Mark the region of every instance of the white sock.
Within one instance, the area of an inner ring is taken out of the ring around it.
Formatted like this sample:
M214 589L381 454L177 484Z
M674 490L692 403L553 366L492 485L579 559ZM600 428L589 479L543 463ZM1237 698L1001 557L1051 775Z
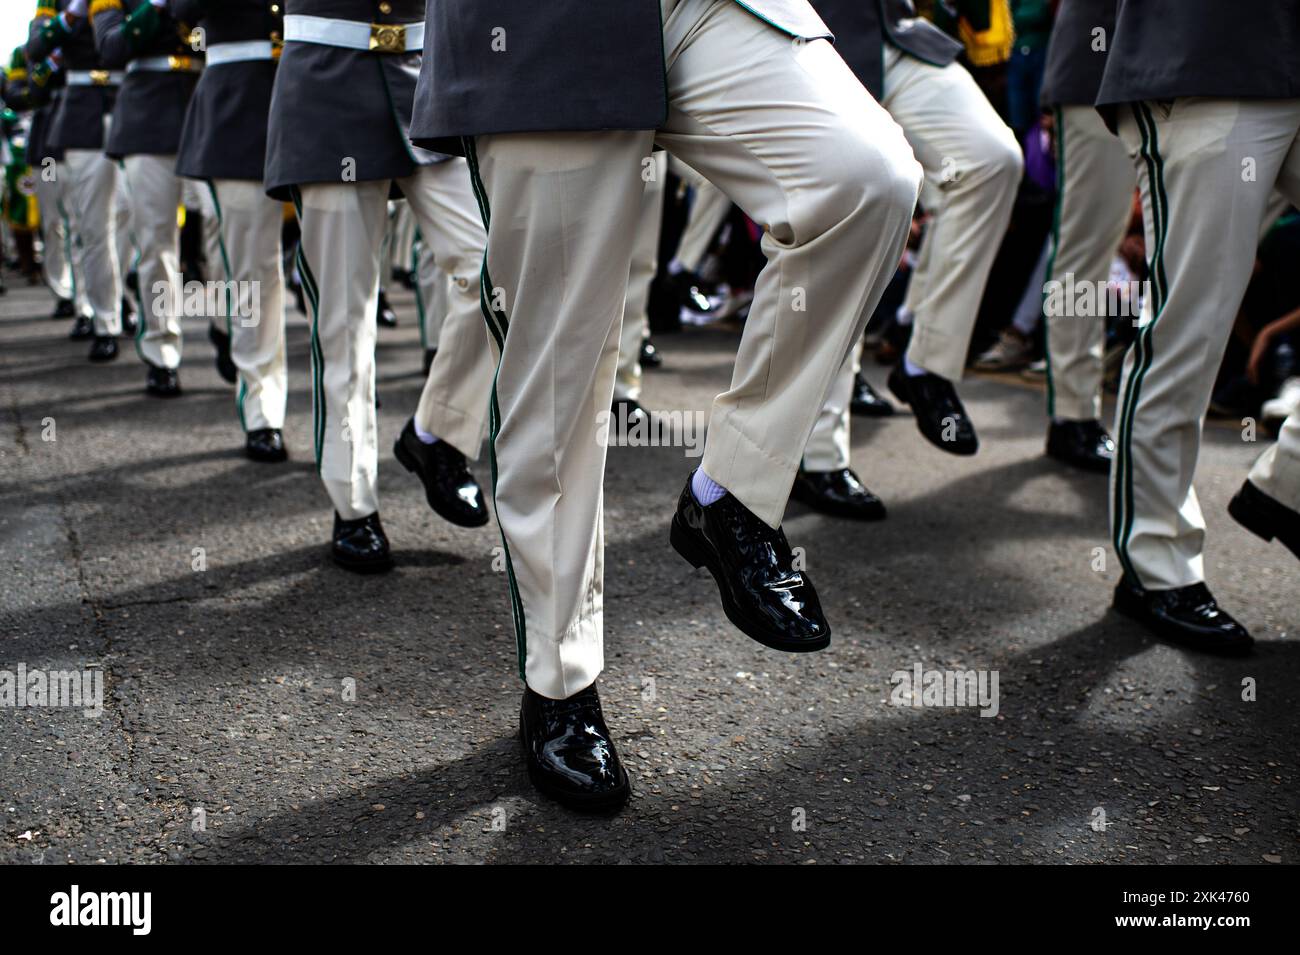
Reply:
M914 364L906 354L903 356L903 367L907 376L912 377L921 376L929 373L925 369Z
M670 275L676 275L688 270L686 267L678 258L674 257L668 264L667 269Z
M704 506L708 506L727 494L726 488L712 480L701 468L697 468L692 476L691 483L692 493L698 503Z
M435 443L440 439L437 436L422 430L418 424L413 422L415 433L420 442L427 445L431 445Z

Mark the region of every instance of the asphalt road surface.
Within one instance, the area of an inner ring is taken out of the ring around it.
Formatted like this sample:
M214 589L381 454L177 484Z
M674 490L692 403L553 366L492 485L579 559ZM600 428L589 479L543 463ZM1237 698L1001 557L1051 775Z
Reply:
M805 558L835 632L828 651L797 657L762 648L727 624L707 573L694 571L668 547L668 517L693 461L680 446L612 448L606 483L606 670L600 682L606 713L633 779L634 799L614 818L578 816L535 795L522 768L516 733L520 693L497 528L455 529L436 517L389 449L420 394L420 351L409 295L396 297L402 327L379 333L382 515L399 565L391 575L360 579L328 563L331 509L311 462L308 324L295 313L290 322L289 464L247 462L230 389L216 375L202 320L188 320L182 399L163 402L143 395L144 369L129 346L112 366L90 366L43 289L11 288L0 305L0 671L85 671L105 687L99 716L66 707L0 707L0 861L7 862L1094 862L1290 863L1297 858L1300 565L1283 549L1249 536L1223 510L1259 450L1234 424L1208 430L1197 482L1209 527L1208 579L1216 594L1258 637L1257 653L1242 662L1203 658L1154 643L1108 608L1118 569L1107 539L1105 479L1065 472L1043 456L1042 391L1015 380L970 379L962 388L984 444L976 458L952 458L925 444L908 416L855 424L854 468L891 509L886 522L855 526L790 505L785 530ZM705 411L730 374L735 332L698 328L659 341L666 367L647 375L645 401L652 409ZM892 675L915 669L997 673L997 708L912 706Z

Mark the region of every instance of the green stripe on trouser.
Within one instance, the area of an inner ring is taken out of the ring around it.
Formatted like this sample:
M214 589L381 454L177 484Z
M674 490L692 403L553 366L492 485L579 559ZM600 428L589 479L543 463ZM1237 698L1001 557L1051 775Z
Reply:
M491 307L490 292L493 287L488 269L487 252L485 247L480 274L480 306L489 331L498 347L498 361L490 392L488 449L493 492L493 503L504 552L510 593L512 615L516 633L518 663L520 678L526 682L525 666L527 653L526 625L522 602L505 531L497 509L496 496L498 481L498 464L496 452L496 441L501 427L501 417L498 399L497 379L509 324L505 313ZM463 136L463 143L471 177L472 186L486 232L490 235L491 210L485 187L480 176L474 138Z
M1142 103L1133 104L1133 111L1141 139L1140 151L1146 170L1154 244L1148 260L1151 294L1151 321L1142 327L1133 345L1132 365L1121 398L1112 508L1114 544L1125 574L1136 584L1142 584L1130 558L1128 547L1134 521L1134 504L1132 446L1132 430L1143 380L1153 361L1153 332L1164 306L1167 287L1163 258L1168 226L1168 202L1163 180L1163 160L1160 155L1156 125L1149 109Z
M323 385L324 363L318 330L319 312L319 293L316 281L305 256L302 238L300 234L295 260L302 286L312 311L311 347L314 425L314 453L318 475L321 469L326 411ZM292 190L292 197L301 232L303 223L303 209L301 191L295 186Z
M214 182L210 179L206 181L217 221L217 236L224 274L227 282L225 328L229 346L233 350L233 339L232 316L234 311L233 286L234 281L233 271L225 241L225 222L224 215ZM246 381L241 371L239 375L239 385L236 398L237 412L242 430L247 431L244 403L247 393Z
M1065 192L1065 154L1066 142L1062 109L1058 106L1053 109L1054 123L1056 138L1056 181L1057 193L1054 207L1049 256L1047 261L1041 298L1043 304L1040 310L1044 333L1047 397L1047 412L1049 417L1055 417L1055 388L1051 358L1050 333L1050 321L1046 311L1047 285L1052 281L1060 243L1061 218Z

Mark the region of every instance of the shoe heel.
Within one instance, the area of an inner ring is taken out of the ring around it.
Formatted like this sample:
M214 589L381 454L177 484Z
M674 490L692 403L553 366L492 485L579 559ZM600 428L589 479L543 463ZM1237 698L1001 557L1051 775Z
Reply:
M409 472L416 473L416 462L411 454L405 447L400 436L394 446L394 456L403 466Z
M705 565L705 560L700 548L692 536L680 523L679 518L675 515L671 522L670 533L670 543L680 556L697 569Z

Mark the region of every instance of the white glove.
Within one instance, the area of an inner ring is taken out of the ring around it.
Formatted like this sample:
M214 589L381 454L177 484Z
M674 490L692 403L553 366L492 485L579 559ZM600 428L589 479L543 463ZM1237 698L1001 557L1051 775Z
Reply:
M87 10L89 0L69 0L65 12L76 17L85 17Z

